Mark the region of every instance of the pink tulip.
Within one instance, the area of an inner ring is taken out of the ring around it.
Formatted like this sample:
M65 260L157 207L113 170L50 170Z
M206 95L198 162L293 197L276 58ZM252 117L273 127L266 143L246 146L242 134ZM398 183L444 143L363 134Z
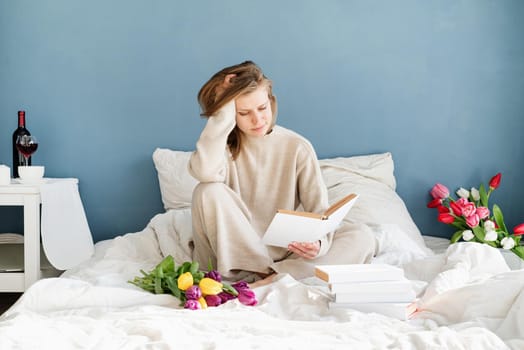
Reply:
M475 214L477 209L473 203L469 202L462 206L462 215L467 218Z
M470 202L465 198L460 198L455 202L462 207L463 207L468 203Z
M474 214L467 217L466 218L466 224L470 227L472 228L478 226L480 221L480 219L478 215L476 214Z
M449 202L451 208L453 212L456 216L461 216L462 214L462 206L456 202L451 201L450 204Z
M448 188L445 186L439 183L438 183L434 185L435 186L431 189L430 193L434 199L438 198L440 199L444 199L448 197L450 193Z
M514 235L520 235L524 234L524 223L522 223L520 224L515 227L514 228Z
M499 187L501 180L502 173L497 173L496 175L491 178L489 182L489 186L491 189L495 189Z
M437 218L439 222L446 223L444 224L449 224L453 223L455 219L454 216L448 213L439 213L438 218Z
M481 220L486 219L488 216L489 218L490 213L489 209L485 207L478 207L476 210L476 214L478 215Z

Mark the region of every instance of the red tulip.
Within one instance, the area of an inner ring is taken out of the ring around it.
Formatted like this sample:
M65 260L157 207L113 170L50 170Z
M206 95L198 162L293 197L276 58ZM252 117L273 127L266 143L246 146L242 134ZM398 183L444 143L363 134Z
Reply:
M451 208L453 212L456 216L461 216L462 214L462 207L457 203L452 201L449 203Z
M455 219L454 216L448 213L440 213L438 216L438 221L446 224L450 224L454 222Z
M514 228L513 232L514 230L514 235L520 235L524 234L524 223L518 225Z
M497 173L496 175L491 178L489 182L489 186L491 189L495 189L499 187L501 180L502 173Z
M441 205L437 207L438 213L450 213L449 207L448 209L446 206Z
M432 200L427 204L428 209L429 208L436 208L441 205L442 201L442 199L438 198L436 198Z
M433 198L437 198L444 199L448 197L449 197L449 191L447 187L439 183L438 183L434 185L435 186L431 189L430 194L431 194Z

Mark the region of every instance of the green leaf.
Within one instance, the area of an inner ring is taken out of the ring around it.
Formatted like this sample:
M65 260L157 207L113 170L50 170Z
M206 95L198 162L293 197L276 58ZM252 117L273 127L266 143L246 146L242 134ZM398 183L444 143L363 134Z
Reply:
M182 291L178 288L176 279L173 277L167 277L166 279L166 283L168 288L175 297L179 299L185 298L185 295L183 295Z
M487 193L483 184L480 184L479 188L480 200L481 206L488 207L488 197Z
M464 230L467 229L467 226L463 223L457 221L453 221L455 222L451 223L452 226L458 229Z
M494 204L493 207L493 215L496 223L499 228L505 232L509 232L508 231L504 222L503 214L498 205Z
M189 271L193 276L198 272L199 267L199 263L195 261L191 263Z
M222 282L223 286L223 290L226 292L235 296L238 296L238 291L233 287L227 283L226 282Z
M170 255L169 255L165 257L157 266L161 268L164 273L172 271L174 271L175 267L175 265L173 257Z
M479 226L475 226L477 227L473 227L472 230L475 236L480 242L485 243L484 239L485 237L485 233L483 229Z
M162 285L162 280L161 278L157 276L155 279L154 290L156 295L157 294L162 294L163 292Z
M193 263L189 262L185 262L180 266L179 267L177 271L179 275L180 275L186 272L190 271L191 265Z
M512 249L512 250L514 253L522 259L524 259L524 246L517 246Z
M456 231L452 236L450 240L451 243L455 243L461 239L462 237L463 230L458 230L460 231Z
M158 278L162 279L164 276L163 270L161 265L159 265L155 268L154 272L155 270L155 276Z
M494 241L485 241L484 244L486 244L492 247L497 248L499 247L497 243Z
M205 274L203 271L197 271L194 275L193 273L194 284L197 284L204 278Z

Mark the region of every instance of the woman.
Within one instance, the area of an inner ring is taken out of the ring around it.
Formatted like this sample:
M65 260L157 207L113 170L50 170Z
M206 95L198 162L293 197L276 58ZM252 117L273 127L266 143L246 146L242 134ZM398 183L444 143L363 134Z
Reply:
M329 233L317 242L293 242L286 248L267 246L260 240L278 209L295 210L301 205L305 211L323 213L328 207L328 196L315 152L309 141L292 131L276 125L277 102L272 92L272 83L252 61L221 69L199 91L198 100L202 109L202 115L208 118L189 163L190 173L200 182L193 192L192 211L194 238L194 259L204 266L210 261L225 278L231 280L253 280L270 275L273 271L292 274L296 278L312 276L316 264L367 263L375 253L375 241L367 225L346 224L334 233Z

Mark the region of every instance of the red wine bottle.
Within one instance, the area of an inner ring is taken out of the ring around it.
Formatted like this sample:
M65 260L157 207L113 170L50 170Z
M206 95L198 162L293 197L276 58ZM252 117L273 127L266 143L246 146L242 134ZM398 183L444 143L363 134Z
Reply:
M24 165L24 157L22 153L17 149L16 144L17 136L30 135L30 132L26 129L25 124L25 111L18 111L18 128L14 131L12 140L13 156L13 178L19 177L18 172L18 166ZM28 159L28 165L31 165L31 156Z

